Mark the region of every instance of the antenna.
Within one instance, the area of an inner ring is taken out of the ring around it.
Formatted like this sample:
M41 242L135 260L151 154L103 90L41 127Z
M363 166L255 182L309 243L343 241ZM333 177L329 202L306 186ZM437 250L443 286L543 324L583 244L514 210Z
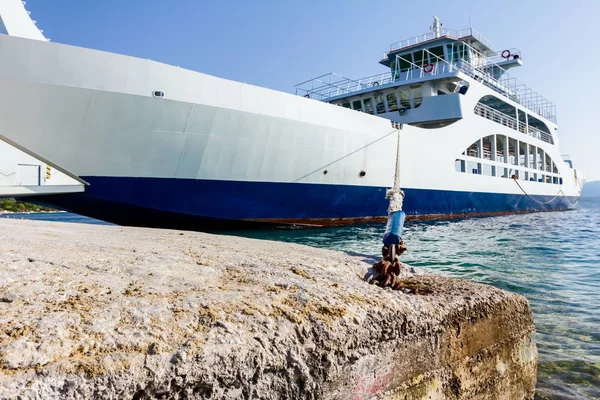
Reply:
M434 33L434 37L436 38L440 37L440 27L444 24L441 24L439 19L438 17L434 15L433 18L433 24L430 28L433 32Z

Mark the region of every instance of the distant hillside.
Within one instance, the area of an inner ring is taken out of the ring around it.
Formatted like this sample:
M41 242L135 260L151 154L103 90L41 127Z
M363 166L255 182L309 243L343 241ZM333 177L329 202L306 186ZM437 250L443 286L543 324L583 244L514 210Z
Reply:
M595 197L600 196L600 181L595 181L591 182L586 182L584 185L582 193L582 197Z

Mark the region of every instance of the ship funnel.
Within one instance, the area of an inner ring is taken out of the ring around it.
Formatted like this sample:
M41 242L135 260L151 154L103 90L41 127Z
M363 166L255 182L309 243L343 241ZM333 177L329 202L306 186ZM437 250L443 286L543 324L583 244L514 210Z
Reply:
M31 39L44 41L48 41L37 27L35 23L30 17L29 13L25 8L25 2L20 0L0 0L0 34L4 34Z

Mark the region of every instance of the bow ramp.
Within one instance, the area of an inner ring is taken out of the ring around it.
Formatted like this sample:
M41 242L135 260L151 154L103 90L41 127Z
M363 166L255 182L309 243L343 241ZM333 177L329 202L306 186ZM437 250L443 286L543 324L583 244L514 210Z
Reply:
M39 195L45 195L75 193L83 192L87 183L75 175L44 159L0 136L0 197L27 197Z

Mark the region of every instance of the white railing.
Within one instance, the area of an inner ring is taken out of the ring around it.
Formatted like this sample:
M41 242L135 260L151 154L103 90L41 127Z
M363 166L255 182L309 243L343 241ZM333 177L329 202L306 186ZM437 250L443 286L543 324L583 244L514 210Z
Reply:
M397 42L390 45L390 52L402 49L435 39L446 37L454 39L459 39L472 36L489 48L492 49L492 42L486 38L473 28L467 28L460 30L455 30L442 28L437 32L429 32L425 34L421 34L414 37Z
M295 86L296 94L320 100L327 100L331 98L370 88L375 90L377 86L393 83L413 81L428 77L453 73L460 71L484 85L518 103L544 118L556 123L556 108L552 103L534 91L510 76L495 60L499 61L502 57L502 53L498 54L489 58L477 53L476 49L463 42L453 42L450 53L451 55L448 61L432 53L426 49L422 50L422 59L431 61L434 63L419 65L396 54L395 66L408 65L408 68L355 80L333 73L326 74L299 84ZM463 56L468 50L473 54L479 54L470 61L469 57ZM511 54L521 55L519 49L512 49Z
M481 103L477 103L474 110L475 114L525 134L525 133L533 137L551 144L554 144L551 134L548 133L531 126L526 126L526 124L502 112Z
M522 59L522 51L518 48L511 48L500 51L496 52L492 55L486 56L488 62L498 63L513 59Z
M375 89L379 86L394 82L391 72L387 72L355 80L351 79L335 73L330 73L322 75L318 77L301 83L295 86L296 94L318 100L325 100L334 97L370 88Z

